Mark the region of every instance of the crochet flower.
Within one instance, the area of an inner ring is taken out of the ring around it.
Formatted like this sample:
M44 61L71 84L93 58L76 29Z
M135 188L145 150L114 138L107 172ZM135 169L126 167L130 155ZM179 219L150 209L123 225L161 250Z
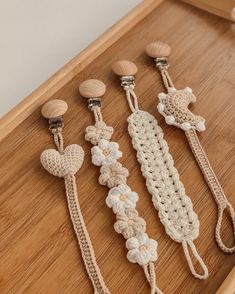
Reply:
M96 145L100 139L103 139L110 140L113 133L113 128L109 126L108 126L103 122L98 122L93 126L88 126L85 131L85 139L90 142L94 145Z
M126 184L126 179L129 175L129 171L120 164L122 163L116 162L110 165L103 165L100 169L101 174L99 178L99 183L102 185L106 185L110 188L114 187L121 184Z
M144 233L146 228L146 224L143 218L142 218L138 216L138 212L134 209L126 209L126 211L122 213L117 214L117 220L115 224L114 223L114 228L117 233L121 233L126 239L130 238L140 233Z
M151 261L156 261L157 259L157 242L154 240L149 238L147 234L145 233L141 233L143 234L140 234L135 237L129 238L126 242L126 246L128 250L127 257L128 260L133 263L138 263L139 265L143 265L147 264Z
M131 190L127 185L123 184L122 184L115 187L110 190L106 199L106 203L108 207L112 208L114 213L122 213L125 209L130 208L135 208L136 204L138 200L138 194L135 192L131 191Z
M92 147L91 151L92 157L92 163L97 166L105 165L109 165L114 163L118 159L122 156L122 152L119 150L119 146L118 143L114 142L110 142L104 139L101 139L98 143L98 145L93 147Z

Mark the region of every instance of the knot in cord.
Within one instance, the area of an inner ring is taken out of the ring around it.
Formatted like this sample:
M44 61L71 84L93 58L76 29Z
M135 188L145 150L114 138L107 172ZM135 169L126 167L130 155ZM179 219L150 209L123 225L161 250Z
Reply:
M134 84L129 84L131 85L125 85L124 88L125 91L130 91L134 90L135 86Z

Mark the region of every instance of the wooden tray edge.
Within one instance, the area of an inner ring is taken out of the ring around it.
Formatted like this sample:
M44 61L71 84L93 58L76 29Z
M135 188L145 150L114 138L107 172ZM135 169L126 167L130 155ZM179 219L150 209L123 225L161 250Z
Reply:
M212 13L231 21L234 22L235 20L233 17L232 9L234 8L235 4L234 0L221 1L219 0L181 0L184 2L206 11L210 13Z
M100 55L109 47L132 28L148 14L161 4L165 0L145 0L135 8L93 42L85 49L78 54L51 77L41 85L6 114L1 118L0 129L0 142L15 128L40 106L67 83L76 75Z

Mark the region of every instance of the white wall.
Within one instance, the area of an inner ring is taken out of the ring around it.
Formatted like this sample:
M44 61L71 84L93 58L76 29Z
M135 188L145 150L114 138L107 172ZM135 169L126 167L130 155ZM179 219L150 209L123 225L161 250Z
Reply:
M8 111L49 77L78 53L93 41L107 29L138 4L141 0L53 0L0 0L0 117Z

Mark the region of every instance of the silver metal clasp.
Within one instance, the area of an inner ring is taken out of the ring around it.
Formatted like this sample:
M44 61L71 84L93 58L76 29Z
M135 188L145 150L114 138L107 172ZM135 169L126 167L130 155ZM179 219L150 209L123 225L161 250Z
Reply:
M88 108L90 109L94 107L101 107L101 98L95 97L91 98L89 98L88 101Z
M169 67L168 58L166 57L158 57L154 59L156 64L156 67L159 68L163 67L167 69Z
M62 128L64 127L64 123L63 118L64 117L60 116L55 118L50 118L49 121L49 129L50 131L54 129Z
M120 78L121 82L121 86L123 86L123 87L132 85L135 86L134 77L135 76L121 76Z

